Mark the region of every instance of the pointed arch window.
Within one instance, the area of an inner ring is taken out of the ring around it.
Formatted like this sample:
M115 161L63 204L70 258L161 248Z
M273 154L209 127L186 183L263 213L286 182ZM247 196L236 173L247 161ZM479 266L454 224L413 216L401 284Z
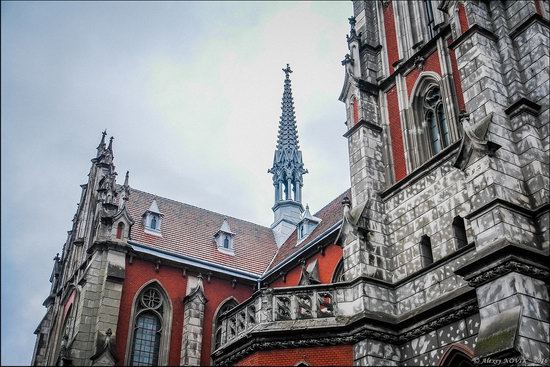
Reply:
M124 223L120 221L117 227L116 238L118 239L122 239L124 228Z
M129 338L129 347L127 356L127 364L134 366L149 366L166 365L168 361L168 357L171 317L171 306L165 294L156 283L147 286L141 291L134 304L132 323Z
M233 299L229 299L219 307L218 311L215 316L214 321L214 334L213 339L214 337L213 350L217 349L221 346L224 337L222 319L221 321L221 316L225 313L237 306L237 302Z

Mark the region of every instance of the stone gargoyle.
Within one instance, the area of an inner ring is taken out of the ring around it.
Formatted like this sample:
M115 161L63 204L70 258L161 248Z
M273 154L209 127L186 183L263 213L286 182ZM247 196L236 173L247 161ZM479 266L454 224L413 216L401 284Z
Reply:
M489 126L492 121L493 113L489 114L480 120L473 123L471 122L468 114L462 112L460 119L464 133L459 151L454 162L454 167L464 170L468 165L474 152L483 155L493 156L496 151L502 146L498 144L490 141L486 139Z
M341 203L344 207L343 212L343 221L336 242L343 247L352 241L357 238L360 244L364 244L367 246L367 250L373 250L367 238L370 231L369 228L369 218L367 213L371 203L371 199L369 199L362 204L351 209L351 200L346 196Z

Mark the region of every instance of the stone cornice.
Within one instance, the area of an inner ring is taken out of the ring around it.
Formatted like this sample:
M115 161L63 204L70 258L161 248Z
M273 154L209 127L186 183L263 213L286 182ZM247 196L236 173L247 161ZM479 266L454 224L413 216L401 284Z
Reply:
M536 248L513 243L507 240L501 240L480 251L469 261L454 272L464 278L470 286L477 287L500 277L511 272L515 272L529 276L537 279L546 280L550 277L550 270L547 264L549 259L548 251L543 251Z
M550 276L550 272L533 265L528 265L518 261L510 260L468 280L468 284L472 287L477 287L511 272L515 272L529 276L541 280L547 280Z
M364 126L380 133L382 132L382 127L370 121L369 121L362 119L358 122L343 135L343 137L348 138L352 135L362 127Z
M510 118L520 113L524 112L529 113L537 117L541 108L541 105L525 97L523 97L518 100L510 105L509 107L505 109L505 113L510 116Z
M496 198L469 213L464 218L470 220L490 210L496 206L501 206L519 213L529 218L537 218L540 214L550 210L550 203L546 203L534 209L527 208L500 198Z
M472 25L472 26L449 45L449 48L456 49L460 45L467 39L468 39L476 33L481 35L495 42L498 40L498 37L491 31L484 27L483 27L476 23Z
M538 22L544 26L548 28L550 27L550 22L539 14L537 13L533 13L533 14L520 24L513 29L510 33L509 35L511 39L514 39L531 25L536 22Z

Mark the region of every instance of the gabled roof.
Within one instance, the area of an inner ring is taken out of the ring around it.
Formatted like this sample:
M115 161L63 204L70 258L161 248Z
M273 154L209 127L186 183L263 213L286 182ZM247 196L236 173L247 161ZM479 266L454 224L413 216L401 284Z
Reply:
M136 221L131 230L130 240L154 249L207 261L247 272L253 273L259 276L267 270L272 269L285 260L314 241L328 229L332 227L342 219L343 212L342 201L345 196L350 196L350 190L344 192L315 214L321 221L308 237L308 241L303 241L296 246L296 230L292 234L278 250L271 228L249 222L137 190L132 188L127 207L131 217L140 218L144 212L150 208L152 202L156 201L159 211L164 214L161 231L162 237L155 236L144 231L144 225L142 221ZM225 219L234 237L234 256L218 251L214 237L220 230L220 225Z
M295 230L283 244L282 244L269 267L268 271L274 268L288 258L313 242L322 234L342 219L343 215L343 210L342 201L344 197L351 197L351 189L349 189L334 199L314 215L314 216L322 220L321 221L318 226L309 234L308 239L303 241L297 245L297 231Z
M257 274L262 274L277 251L277 246L271 229L266 227L193 206L157 196L132 188L127 207L132 217L140 218L144 212L150 208L152 201L156 201L159 211L164 214L161 231L162 237L155 236L145 232L143 221L138 221L133 225L130 236L131 240L155 249L208 261L229 267ZM226 217L234 236L234 256L219 252L214 241L214 237Z

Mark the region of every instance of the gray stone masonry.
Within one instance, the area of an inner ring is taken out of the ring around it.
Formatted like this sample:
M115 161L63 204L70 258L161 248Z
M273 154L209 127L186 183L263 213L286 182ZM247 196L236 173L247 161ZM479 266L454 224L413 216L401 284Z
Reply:
M450 145L399 182L392 185L389 170L393 169L386 145L389 140L385 113L386 103L381 89L377 97L362 84L350 81L349 93L355 91L361 98L361 118L370 123L357 127L348 112L348 141L353 206L360 206L370 198L375 203L370 211L372 227L366 244L350 241L344 248L344 270L348 280L363 276L374 276L373 265L379 265L387 282L400 282L392 296L393 308L386 306L386 312L401 315L426 307L454 291L475 287L480 310L474 331L468 333L465 319L440 335L433 331L411 352L402 347L400 361L403 365L436 364L445 351L439 337L463 343L483 356L485 346L475 340L480 326L484 336L505 309L520 305L517 321L518 336L511 348L529 363L539 363L548 356L548 314L540 311L548 307L547 283L527 273L504 274L479 285L470 284L454 271L484 261L487 273L500 265L492 258L481 258L475 253L499 249L508 243L542 254L539 259L547 258L550 245L548 229L550 192L549 155L550 141L549 22L536 14L535 1L450 1L445 16L450 25L458 23L457 5L464 4L470 29L454 40L437 42L439 59L448 54L448 43L455 52L466 109L471 121L477 122L491 115L486 140L501 146L492 156L475 151L464 169L455 168L454 163L459 150L462 128L452 106L446 109L452 129L456 132ZM377 35L385 46L377 21L370 22L366 15L371 2L353 2L358 30L364 35ZM391 365L393 360L382 353L368 352L366 339L355 345L357 352L355 363L361 365ZM468 244L475 244L475 252L467 252L451 261L444 261L465 246L453 223L463 219ZM429 237L434 265L422 272L427 265L421 254L421 239L424 235ZM402 91L407 89L403 77L411 68L402 67L396 78ZM369 56L366 52L361 58L362 78L368 75ZM408 98L399 91L400 110L410 108ZM447 62L446 66L444 89L452 84ZM380 306L367 297L367 309L374 310ZM379 107L367 109L374 98ZM369 251L368 242L374 244L374 251ZM541 2L541 7L548 8L548 2ZM458 103L450 97L446 103ZM522 254L518 261L527 262ZM408 138L404 130L405 147ZM403 6L399 3L386 6Z
M184 307L183 332L181 350L180 365L185 366L197 366L201 365L201 356L203 332L204 312L205 304L207 301L204 295L203 287L201 278L199 278L194 287L190 289L190 293L184 298Z

